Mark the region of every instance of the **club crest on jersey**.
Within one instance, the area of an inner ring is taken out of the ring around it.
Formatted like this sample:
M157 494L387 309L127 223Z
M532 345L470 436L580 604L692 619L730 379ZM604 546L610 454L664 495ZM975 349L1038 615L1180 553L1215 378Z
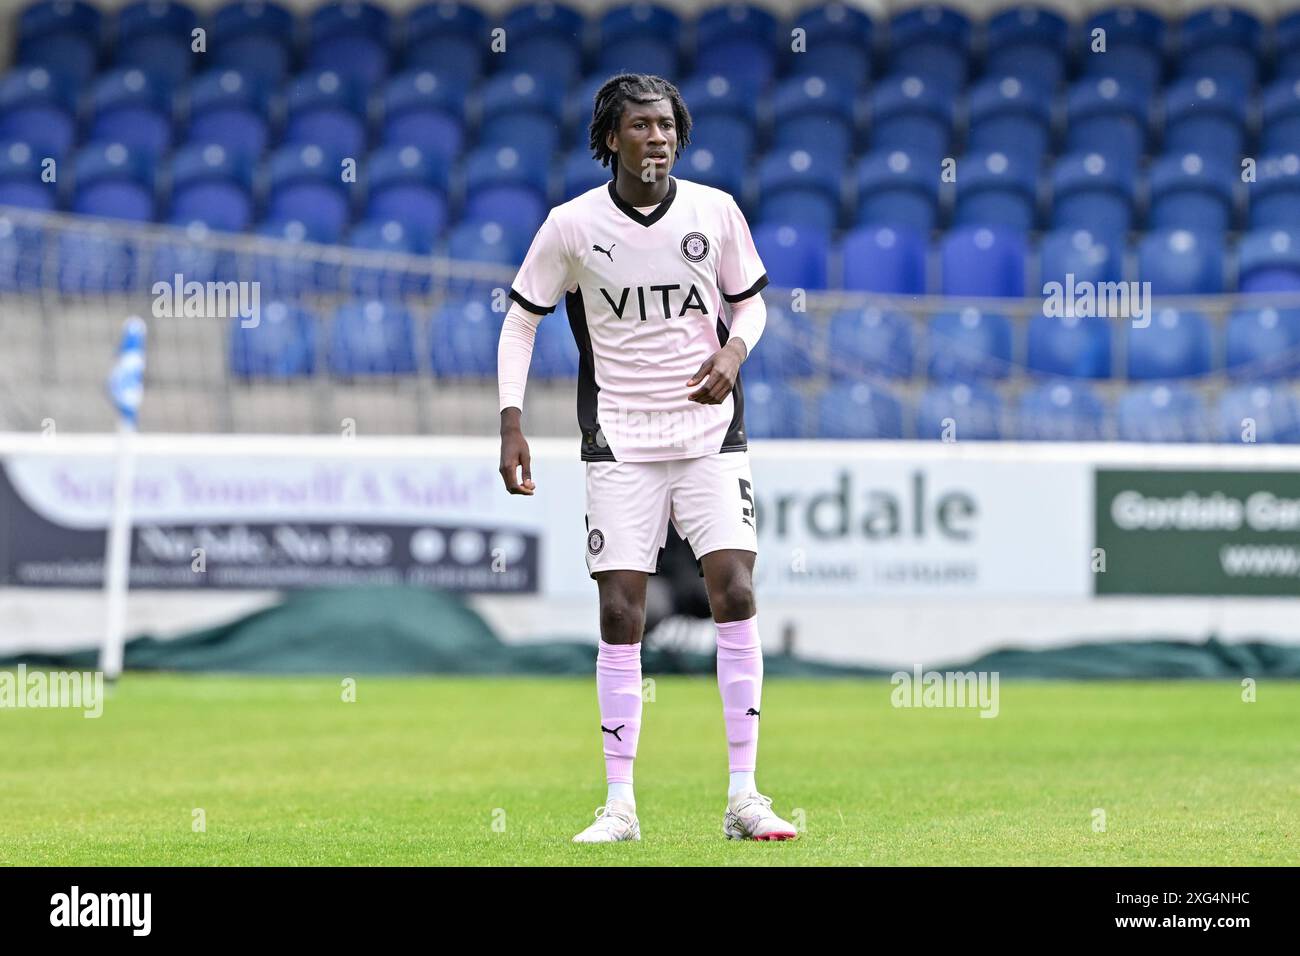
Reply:
M690 232L683 238L681 248L683 256L693 262L700 262L708 255L709 247L708 239L701 232Z
M605 541L603 533L598 529L592 529L588 536L588 550L593 555L598 555L603 549Z

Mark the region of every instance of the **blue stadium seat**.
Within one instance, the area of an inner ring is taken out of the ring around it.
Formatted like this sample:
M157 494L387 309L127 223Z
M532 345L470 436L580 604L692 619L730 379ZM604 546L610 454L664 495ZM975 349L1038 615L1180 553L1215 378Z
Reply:
M1116 282L1122 279L1123 265L1123 241L1119 238L1095 234L1087 230L1058 229L1044 235L1040 250L1040 278L1042 283L1055 282L1065 283L1067 275L1073 275L1076 282L1085 281L1092 283Z
M1221 293L1224 288L1224 250L1221 236L1176 229L1152 231L1144 235L1137 245L1138 281L1151 281L1151 289L1154 295L1192 295Z
M344 157L359 158L367 146L365 89L347 75L333 70L317 70L300 73L289 85L286 98L286 122L283 139L285 145L313 144Z
M165 79L170 84L177 85L184 82L193 67L203 63L204 54L191 51L192 33L198 23L198 17L192 9L173 0L138 0L125 6L118 12L113 47L115 54L114 64L120 68L138 68Z
M532 232L521 229L509 220L503 222L490 221L482 222L463 222L452 229L448 237L448 257L458 260L492 263L517 267L524 257L532 237Z
M607 77L620 73L629 72L671 77L679 73L678 53L671 38L677 34L665 33L656 35L630 36L600 46L596 69Z
M526 162L523 154L511 147L484 147L471 152L465 159L466 202L463 218L470 221L512 221L524 228L536 229L545 218L548 187L548 170L541 164Z
M1131 387L1119 398L1116 408L1116 424L1119 439L1125 441L1156 442L1195 442L1211 440L1211 431L1204 404L1194 392L1183 386L1167 384L1150 384Z
M1212 345L1211 328L1205 316L1196 312L1163 308L1156 311L1148 326L1140 327L1130 324L1126 327L1128 378L1132 380L1156 380L1192 377L1208 374L1211 366Z
M272 300L261 307L258 325L245 328L241 319L233 319L230 326L229 363L231 374L244 379L259 378L286 379L312 375L315 368L317 319L308 311L292 303Z
M1261 98L1260 152L1264 155L1272 155L1300 150L1300 77L1283 77L1266 87Z
M772 150L760 163L757 172L759 192L759 219L763 221L814 226L830 231L838 224L839 205L844 169L834 156L802 148Z
M877 226L862 226L848 233L843 239L843 288L899 295L920 295L925 293L927 244L923 235L907 227Z
M894 439L903 437L903 406L897 397L884 389L863 383L839 382L825 387L818 401L818 416L817 437L828 439Z
M841 165L846 161L852 149L854 122L854 92L837 77L828 79L818 74L786 80L777 86L771 98L773 148L810 148L837 157Z
M433 8L446 8L452 12L470 9L464 5L452 3L433 3L415 10L407 21L408 33L404 66L405 70L434 71L444 80L458 80L466 84L478 82L484 71L484 63L487 47L485 40L488 32L486 25L465 34L456 29L443 33L436 29L411 35L412 21L416 13ZM474 15L481 18L483 13L473 10Z
M1279 79L1289 79L1300 77L1300 11L1294 11L1278 18L1274 25L1273 31L1274 53L1276 74Z
M1300 312L1267 307L1263 308L1242 308L1233 312L1227 319L1225 335L1225 364L1228 375L1234 379L1253 380L1291 378L1300 373Z
M558 128L563 122L563 110L562 87L557 87L554 82L543 75L516 71L497 74L484 82L479 91L482 124L486 126L496 119L504 117L533 116L549 116Z
M577 377L579 366L579 355L567 313L566 301L562 298L553 313L544 317L539 324L536 333L529 374L543 380L568 379Z
M344 304L335 311L330 330L329 369L336 375L347 376L391 375L408 374L416 371L412 317L407 309L399 304L377 300Z
M1016 408L1016 436L1023 440L1066 441L1092 441L1104 438L1106 429L1106 415L1104 405L1089 385L1082 381L1050 381L1026 389L1021 395Z
M483 377L494 375L497 369L497 349L503 317L489 310L486 298L471 296L449 300L434 313L429 335L431 368L435 376L452 378L467 377ZM541 324L556 321L556 312L543 318Z
M190 143L214 143L254 159L259 158L267 145L269 132L267 116L270 102L269 91L257 73L247 73L228 68L219 68L198 76L190 86L188 139Z
M1066 153L1100 153L1123 169L1136 170L1140 157L1145 153L1150 109L1150 91L1139 82L1127 77L1101 75L1082 78L1071 86L1066 98L1065 146Z
M1166 22L1158 13L1132 5L1123 5L1098 12L1088 19L1079 35L1079 56L1082 74L1089 76L1109 75L1133 81L1149 91L1160 87L1167 32ZM1099 29L1105 37L1105 50L1093 50L1094 37Z
M904 74L883 78L874 88L870 98L871 114L872 146L874 150L900 150L933 159L936 165L939 158L950 155L954 117L953 97L947 88L918 75Z
M342 168L340 158L315 145L285 145L271 154L268 161L269 183L266 217L271 220L297 220L309 225L313 234L326 241L334 242L339 239L350 219L350 194L340 175Z
M76 295L114 293L124 293L135 288L140 245L115 236L107 224L94 223L78 229L61 231L57 236L58 286L61 293Z
M1238 280L1240 292L1287 292L1300 291L1300 233L1277 229L1252 231L1243 237L1239 252Z
M1153 163L1149 175L1149 210L1148 225L1151 229L1185 229L1216 233L1227 231L1233 223L1235 206L1234 185L1239 180L1240 168L1222 165L1211 157L1204 157L1196 153L1164 155Z
M18 223L8 216L0 215L0 292L32 292L45 287L47 254L47 244L54 235L39 228ZM3 169L3 151L0 147L0 169ZM0 192L4 182L0 179ZM0 205L5 203L0 195Z
M1016 76L985 79L970 90L968 148L975 152L1001 152L1014 156L1031 169L1038 168L1050 144L1052 113L1051 87L1038 87Z
M42 165L44 157L27 143L19 142L0 143L0 205L9 205L41 210L53 210L58 202L57 183L42 181ZM27 233L17 232L10 234L21 237Z
M74 164L75 186L71 207L72 211L87 215L146 221L152 221L155 217L153 165L148 155L119 143L98 143L86 146L77 153Z
M1003 379L1010 373L1012 354L1012 325L1005 316L968 307L958 311L942 312L932 317L927 332L929 362L928 370L929 378L941 382L963 381L968 382L980 379Z
M103 16L96 7L81 0L43 0L25 7L18 22L17 63L24 66L43 66L74 84L83 84L94 74L99 53Z
M753 149L756 135L753 126L743 118L721 114L710 114L693 121L691 133L691 142L685 153L702 148L710 150L715 156L726 153L734 153L742 173L748 165ZM589 135L584 135L580 145L590 154ZM583 124L584 133L587 127Z
M704 73L697 73L678 87L683 99L688 105L693 119L697 120L705 117L719 114L738 117L754 124L757 118L757 99L745 87L733 80L721 75ZM588 99L586 112L590 115L591 103Z
M185 241L172 244L156 244L150 252L145 267L148 271L144 284L151 289L157 281L172 282L177 274L183 275L185 281L210 282L240 281L249 277L240 274L240 257L230 249L208 243L212 230L200 220L184 222Z
M755 439L782 439L803 437L804 404L801 394L792 386L780 381L744 381L743 390L745 427L748 437Z
M610 170L598 164L586 148L571 151L565 158L562 173L561 195L557 198L559 202L564 202L592 189L605 186L611 179Z
M874 42L874 24L866 12L846 3L830 3L806 8L793 17L791 27L803 30L805 46L802 52L789 51L784 58L790 76L820 75L836 77L855 90L861 87L871 75L870 53Z
M1248 194L1250 199L1249 224L1252 229L1270 228L1293 229L1300 220L1300 156L1295 151L1262 159L1257 166L1257 182L1250 187Z
M1300 405L1292 388L1283 384L1252 383L1238 386L1225 392L1221 397L1216 410L1218 420L1220 441L1238 443L1245 441L1276 443L1300 443Z
M403 25L406 42L410 44L435 36L452 36L475 40L485 38L489 26L487 16L478 5L471 3L461 3L454 0L429 0L424 3L413 7L407 12Z
M395 220L432 237L440 235L446 226L448 217L447 194L449 187L449 173L444 160L439 156L409 145L398 147L384 147L371 154L366 169L367 190L365 210L367 218Z
M315 222L286 217L263 220L254 231L260 236L283 242L282 248L254 254L251 275L244 275L242 264L240 278L251 278L261 284L262 295L294 300L306 294L335 293L339 288L339 264L301 256L298 252L301 243L333 243L339 238Z
M86 142L120 142L134 149L150 152L156 156L166 152L172 141L171 89L164 77L150 74L138 67L110 71L101 75L91 88L91 119Z
M283 5L265 0L236 0L219 8L213 16L209 39L214 72L221 68L236 70L272 87L282 82L289 72L295 28L294 16Z
M773 300L767 300L767 322L759 347L744 361L743 372L746 380L787 381L810 378L815 370L812 352L816 331L806 314L796 313Z
M579 37L565 37L554 34L530 35L524 33L523 38L509 44L506 51L501 57L501 67L507 70L526 73L542 78L557 89L565 89L580 76L582 58ZM521 34L510 34L517 37Z
M1062 157L1052 170L1052 227L1059 229L1082 229L1101 235L1116 236L1125 234L1132 226L1136 204L1131 173L1116 162L1097 152Z
M675 37L683 31L681 17L669 7L647 2L633 2L610 7L601 15L598 25L599 42L602 46L644 36L659 37Z
M914 323L910 316L900 312L869 307L845 309L835 313L831 318L828 335L827 370L832 379L858 381L865 378L880 377L905 380L912 377L915 358Z
M968 72L969 53L972 29L969 19L962 13L954 9L931 3L901 11L892 17L889 30L890 72L897 74L913 74L935 83L952 93L962 88Z
M197 221L212 229L240 232L248 229L253 217L252 168L247 157L214 143L188 145L173 155L171 163L171 203L169 222L184 225Z
M1247 90L1253 88L1259 77L1259 62L1263 29L1258 19L1245 11L1221 4L1189 14L1183 21L1179 33L1179 48L1175 58L1182 76L1209 76L1227 81Z
M753 229L754 243L766 267L770 283L777 288L825 289L828 285L827 274L830 241L828 232L815 226L779 223L769 223Z
M1034 373L1059 377L1105 379L1111 376L1111 323L1107 318L1092 316L1082 317L1070 315L1058 316L1038 315L1029 320L1028 331L1027 368Z
M553 116L543 113L517 113L497 116L483 124L480 130L478 148L495 147L510 147L525 155L542 157L547 163L551 155L557 151L560 139L560 126Z
M325 3L315 8L309 17L305 67L309 70L333 70L364 86L370 86L379 82L388 72L392 27L390 14L384 8L362 0Z
M910 154L902 150L871 152L859 162L856 172L856 186L859 199L856 220L859 225L885 225L913 230L927 236L935 226L939 208L939 159Z
M953 224L957 226L994 226L1025 232L1032 229L1036 221L1037 195L1037 171L1014 155L995 151L986 153L968 153L958 160Z
M996 440L1002 437L1002 404L997 392L985 384L960 382L930 386L922 395L918 403L916 415L916 438L921 439L934 439L950 441Z
M565 97L563 110L564 124L569 130L569 144L573 149L581 148L589 150L590 136L590 123L596 94L609 78L608 74L598 72L588 76L570 87ZM695 131L702 117L692 109L692 142L695 142ZM742 122L721 112L707 115L724 117L735 122ZM749 140L752 146L752 130Z
M444 78L434 71L418 68L395 77L383 88L381 142L389 146L413 146L438 154L450 163L460 155L465 139L463 122L460 118L467 89L457 80Z
M1000 12L991 17L986 28L985 74L991 77L1014 76L1030 87L1048 92L1053 91L1064 75L1070 25L1059 14L1045 8L1026 4Z
M16 68L6 73L0 81L0 141L15 141L26 142L44 155L59 157L67 154L75 142L76 130L76 91L59 75L42 66Z
M1164 104L1164 150L1171 153L1196 153L1239 169L1244 146L1246 118L1242 105L1246 98L1246 91L1225 79L1201 76L1179 80L1166 89Z
M1016 297L1024 296L1026 247L1025 236L1018 232L979 226L954 229L945 234L940 246L941 274L941 292L946 295Z
M742 194L748 155L724 147L716 148L692 143L685 151L674 170L680 174L682 178L726 191L734 196Z
M409 296L425 296L433 289L432 276L426 272L412 271L404 263L391 261L384 256L379 262L350 262L346 270L352 294L359 298L389 301L403 300ZM355 249L394 255L428 255L432 248L431 235L425 230L408 226L396 220L371 219L354 225L348 236L348 245Z
M735 3L706 9L696 20L694 57L697 73L725 76L744 87L763 89L775 74L776 63L773 52L777 35L777 21L774 15L762 7Z

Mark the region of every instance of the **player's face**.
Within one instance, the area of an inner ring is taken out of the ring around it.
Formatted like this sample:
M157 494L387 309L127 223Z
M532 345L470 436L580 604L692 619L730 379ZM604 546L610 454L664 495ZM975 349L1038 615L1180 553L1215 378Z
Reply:
M643 104L630 103L625 107L617 132L610 134L609 148L618 153L621 168L635 172L645 182L659 181L667 177L672 166L677 145L677 131L671 104L666 98L651 103Z

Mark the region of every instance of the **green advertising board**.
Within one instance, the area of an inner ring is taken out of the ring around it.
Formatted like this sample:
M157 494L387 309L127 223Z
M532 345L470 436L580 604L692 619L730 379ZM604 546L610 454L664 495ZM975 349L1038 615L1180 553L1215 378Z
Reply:
M1094 556L1095 586L1097 595L1300 596L1300 472L1284 471L1176 470L1097 470L1095 474L1095 542L1100 554Z

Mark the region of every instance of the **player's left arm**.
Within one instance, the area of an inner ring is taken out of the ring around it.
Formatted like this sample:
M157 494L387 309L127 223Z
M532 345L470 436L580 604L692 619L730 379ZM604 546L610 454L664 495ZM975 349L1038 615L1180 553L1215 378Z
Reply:
M717 275L719 291L732 308L732 319L726 343L706 361L687 383L688 387L705 383L688 398L702 404L719 404L730 394L738 378L740 366L752 351L765 327L766 307L760 293L767 283L766 270L756 249L750 230L742 212L731 197L727 196L720 211L722 222Z
M760 292L733 304L731 329L726 344L705 361L687 385L693 386L703 381L703 385L689 396L690 400L705 404L720 404L734 387L741 365L749 355L762 333L766 322L766 307Z

